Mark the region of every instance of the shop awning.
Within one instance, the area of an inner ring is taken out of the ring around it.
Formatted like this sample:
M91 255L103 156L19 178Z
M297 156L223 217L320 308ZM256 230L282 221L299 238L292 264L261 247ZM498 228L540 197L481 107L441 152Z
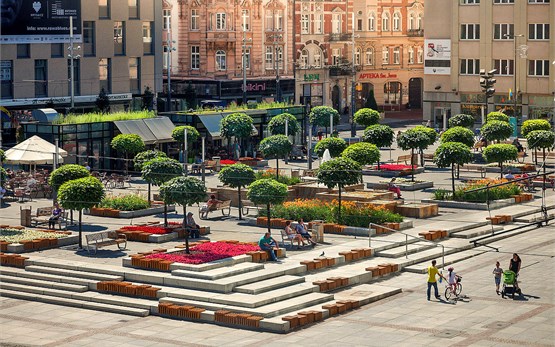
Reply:
M162 143L173 142L174 140L172 136L172 133L175 127L175 126L169 118L165 117L157 117L159 118L144 119L144 122L154 135L157 139L157 143Z
M175 141L172 137L172 132L175 126L168 117L158 117L156 118L152 118L135 120L121 121L115 121L114 123L122 134L136 134L141 137L146 145L164 143Z
M218 114L213 114L211 115L199 115L198 117L212 137L214 139L221 139L220 123L223 118L222 115Z

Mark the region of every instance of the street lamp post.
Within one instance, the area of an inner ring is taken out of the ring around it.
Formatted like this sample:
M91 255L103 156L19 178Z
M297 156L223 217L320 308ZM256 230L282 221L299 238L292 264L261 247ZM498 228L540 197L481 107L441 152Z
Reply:
M522 37L525 35L521 34L512 34L514 35L509 34L505 34L504 37L506 38L513 39L514 43L514 68L513 75L514 73L513 80L513 106L513 115L516 119L517 115L517 100L518 96L517 81L517 65L518 67L517 58L517 54L519 51L517 48L517 39L518 37Z
M246 13L243 13L243 25L242 52L242 69L243 84L242 93L242 102L244 106L247 102L247 57L246 53L247 45L246 46L247 41L252 41L252 39L247 39L246 36L247 26L246 17Z
M281 94L280 81L279 66L280 60L278 56L279 48L279 41L283 36L280 34L275 34L273 35L274 41L274 52L275 56L274 60L275 60L276 82L276 100L277 102L281 102ZM283 56L283 51L282 54Z
M167 103L167 111L171 111L172 109L171 83L172 58L173 44L171 29L171 18L169 17L165 20L167 20L166 27L168 28L167 37L167 48L168 52L167 59Z
M356 56L355 37L354 30L355 32L355 14L353 10L352 17L352 26L353 30L352 37L352 75L351 98L351 110L350 114L351 118L351 137L356 137L356 129L354 119L356 104L355 93L356 95L356 71L355 60Z
M73 17L71 16L69 17L70 35L70 43L68 48L69 52L68 58L70 59L70 109L73 110L75 105L75 86L74 65L74 59L79 59L81 55L75 55L75 50L79 50L80 46L75 47L74 44L73 21Z

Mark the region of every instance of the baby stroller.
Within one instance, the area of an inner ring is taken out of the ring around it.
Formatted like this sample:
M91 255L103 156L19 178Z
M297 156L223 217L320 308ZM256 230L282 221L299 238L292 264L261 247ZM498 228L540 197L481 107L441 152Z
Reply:
M518 286L516 275L513 271L508 270L503 272L503 285L501 293L502 298L504 298L506 294L508 296L510 295L513 300L516 292L519 295L523 294Z

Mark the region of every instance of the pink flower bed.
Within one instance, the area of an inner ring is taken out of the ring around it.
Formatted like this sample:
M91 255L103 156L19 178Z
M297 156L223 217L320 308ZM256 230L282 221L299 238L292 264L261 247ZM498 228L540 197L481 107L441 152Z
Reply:
M380 166L380 170L383 171L401 171L407 169L411 169L411 165L390 164L389 164L381 164ZM373 168L377 170L379 168L376 166ZM414 169L418 168L417 167L415 164Z
M174 231L173 230L172 228L159 227L151 226L126 226L119 229L122 231L139 231L144 233L155 234L166 234Z
M236 161L228 159L223 159L225 160L221 160L220 163L222 165L231 165L236 163Z
M146 257L149 258L155 258L162 259L174 262L189 264L201 264L222 259L240 255L253 251L259 251L259 246L240 244L233 244L222 242L211 242L209 243L203 243L190 248L191 254L186 254L185 251L171 253L153 254Z

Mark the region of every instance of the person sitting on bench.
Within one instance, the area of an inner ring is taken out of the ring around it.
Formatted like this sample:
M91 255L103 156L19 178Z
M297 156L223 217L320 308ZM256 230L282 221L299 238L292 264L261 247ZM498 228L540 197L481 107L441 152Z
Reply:
M300 235L305 239L310 242L312 246L315 246L317 244L312 238L310 234L307 230L303 220L301 217L299 220L298 218L298 223L296 227L296 233Z
M57 202L54 203L54 208L52 211L52 213L48 221L49 230L50 229L54 229L56 224L61 216L62 210Z
M271 259L275 262L279 262L279 261L274 251L274 248L277 247L277 242L271 237L271 233L270 232L266 232L263 237L261 237L258 243L259 246L261 250L268 252Z
M186 224L185 228L189 233L189 237L193 239L195 238L199 238L200 228L200 227L195 221L193 217L193 213L192 212L188 212L186 220Z
M301 235L294 232L291 227L291 221L286 221L285 232L287 236L288 240L289 239L297 242L297 249L301 249L301 242L304 247L305 243L303 238Z
M212 194L207 202L202 206L201 210L202 218L206 219L208 217L208 213L213 211L216 210L217 205L222 202L220 200L216 199L216 195Z
M390 191L396 193L397 197L397 199L401 199L401 189L395 183L396 179L394 176L388 184L388 191Z

